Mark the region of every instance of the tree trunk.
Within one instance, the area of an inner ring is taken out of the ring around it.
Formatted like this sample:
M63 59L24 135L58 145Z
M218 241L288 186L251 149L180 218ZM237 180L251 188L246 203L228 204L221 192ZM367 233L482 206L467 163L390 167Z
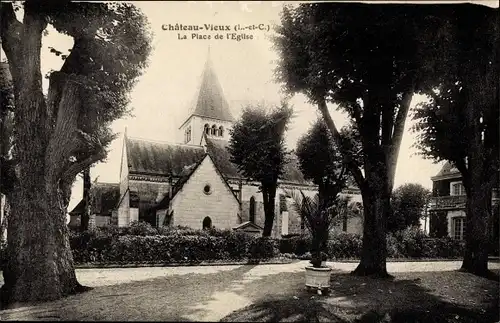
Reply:
M476 275L484 277L488 275L489 226L492 208L491 191L491 187L483 182L477 181L471 181L471 187L470 192L467 197L466 208L466 220L465 237L466 242L463 261L461 270L472 273Z
M91 185L90 168L88 168L83 171L83 197L84 207L83 212L81 216L80 229L83 233L83 231L87 231L89 228L90 208L90 191Z
M54 300L66 295L82 290L76 278L66 222L65 194L61 188L62 178L74 178L73 173L64 169L75 144L74 126L78 117L72 109L76 107L78 99L75 95L77 84L66 84L64 93L60 96L60 106L67 108L57 110L57 124L53 127L54 105L48 106L42 91L42 79L40 61L41 38L48 19L38 14L37 2L25 2L21 38L17 40L18 44L2 42L2 47L9 60L14 81L15 105L14 126L16 130L13 158L16 162L15 173L16 181L12 191L7 195L11 207L7 232L7 262L3 269L4 283L1 290L1 306L11 303ZM78 163L72 165L69 170L79 167ZM49 85L49 99L51 90Z
M379 183L374 183L372 178L372 181L367 182L369 189L362 194L364 209L364 219L361 257L359 265L351 274L362 276L372 275L379 277L388 277L386 266L387 249L386 244L386 214L391 211L390 200L389 194L385 194L383 187L380 187Z
M276 186L263 185L262 191L264 204L265 222L264 221L263 237L270 237L271 235L274 221L275 211L275 204Z
M3 207L3 216L1 220L0 227L0 242L2 242L6 241L6 237L5 235L8 223L8 218L10 211L10 207L6 195L4 195L4 201L5 203Z
M72 255L69 244L69 236L66 224L66 214L65 209L62 205L58 189L54 183L46 183L43 179L41 172L32 171L33 179L39 179L35 181L21 181L9 198L11 202L11 211L7 235L7 245L8 261L3 272L5 283L2 288L2 304L10 303L54 300L66 295L78 292L82 288L77 281L75 274Z

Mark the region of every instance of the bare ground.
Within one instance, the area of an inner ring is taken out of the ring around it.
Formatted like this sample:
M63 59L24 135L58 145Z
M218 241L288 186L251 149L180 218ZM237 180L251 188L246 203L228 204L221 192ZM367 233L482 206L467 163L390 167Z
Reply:
M388 268L395 277L391 280L380 280L350 276L346 271L357 265L334 263L335 271L332 275L332 290L329 296L319 297L304 290L304 266L307 261L285 265L259 265L167 268L93 269L77 270L78 279L84 284L96 287L91 291L56 301L4 311L0 311L0 321L13 320L79 320L98 321L102 320L125 321L217 321L221 319L228 321L301 321L378 322L389 314L394 322L426 322L438 318L435 322L489 322L498 321L498 282L450 270L451 263L425 263L409 266L388 264ZM408 319L415 316L421 320Z

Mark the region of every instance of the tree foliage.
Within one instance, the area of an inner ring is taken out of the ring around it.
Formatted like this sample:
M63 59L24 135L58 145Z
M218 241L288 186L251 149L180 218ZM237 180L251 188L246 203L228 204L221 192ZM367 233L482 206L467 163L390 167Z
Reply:
M276 108L271 111L267 111L264 105L249 106L244 109L241 117L234 125L230 132L231 137L229 146L228 148L231 154L231 162L235 163L244 176L265 183L274 183L283 173L289 152L286 148L284 139L284 135L292 116L293 110L285 103L281 106Z
M139 10L132 5L123 3L76 3L70 2L39 4L33 1L24 2L25 18L31 18L27 22L38 20L38 28L43 30L47 24L51 24L58 32L73 37L74 44L59 71L53 71L47 76L50 80L49 92L46 98L47 109L41 120L50 134L58 131L58 123L66 121L69 127L64 129L67 140L66 144L75 146L61 156L60 165L68 171L68 178L72 178L88 164L105 158L107 148L115 136L110 129L111 122L123 116L128 110L129 93L146 64L150 49L150 39L145 18ZM3 48L7 56L14 81L14 89L19 93L24 64L18 55L21 49L15 42L29 35L22 28L27 27L27 23L22 24L16 20L12 8L6 4L2 10L3 24ZM74 104L61 104L65 91L70 88L73 84L77 93ZM61 111L66 111L74 116L63 121ZM44 142L48 144L50 135L45 134ZM16 116L21 117L22 113L13 109Z
M308 132L301 137L297 143L296 154L298 158L300 168L306 180L312 180L314 184L318 185L320 201L324 207L329 207L337 195L346 186L349 175L344 157L342 153L343 148L350 149L350 145L348 133L350 130L347 128L342 129L344 142L343 146L339 147L332 137L325 123L321 120L317 120L308 131Z
M266 222L264 228L264 236L269 236L271 232L274 215L274 202L277 184L278 179L283 175L284 167L287 162L289 153L286 148L284 139L284 135L292 116L293 110L285 101L281 105L270 110L264 104L260 104L244 108L241 118L237 120L230 131L231 139L230 138L228 149L231 155L230 161L235 164L240 172L247 178L260 182L263 195L264 206Z
M399 231L411 226L416 226L420 225L420 220L422 217L429 199L431 192L420 184L412 183L407 183L400 186L394 190L391 201L394 211L392 215L388 220L387 227L387 232L392 232Z
M499 134L500 128L498 90L499 73L498 18L498 10L484 7L475 7L474 9L450 18L447 24L440 24L437 28L439 32L432 36L440 46L429 50L435 59L428 62L427 71L435 76L421 91L431 98L417 107L413 117L417 125L412 129L418 133L416 146L424 157L439 161L446 160L451 162L468 178L466 160L476 147L488 165L485 171L490 174L499 169ZM459 28L459 26L468 26L468 28ZM469 183L464 182L466 189Z

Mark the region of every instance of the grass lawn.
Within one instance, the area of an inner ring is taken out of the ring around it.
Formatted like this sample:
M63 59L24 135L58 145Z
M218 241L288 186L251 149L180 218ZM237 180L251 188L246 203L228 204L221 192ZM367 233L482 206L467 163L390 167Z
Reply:
M423 322L499 322L499 282L455 271L445 272L424 272L398 273L394 275L394 279L383 280L352 276L344 272L336 272L332 273L330 296L319 296L302 291L294 295L266 297L251 305L227 316L221 321L273 322Z

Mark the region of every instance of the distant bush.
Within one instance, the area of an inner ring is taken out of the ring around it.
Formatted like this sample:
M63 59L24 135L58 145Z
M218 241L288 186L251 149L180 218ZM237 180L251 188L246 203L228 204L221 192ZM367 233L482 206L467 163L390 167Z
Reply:
M130 235L147 236L158 235L158 231L155 227L154 229L148 222L139 221L141 222L136 221L132 221L128 227L124 227L123 230L122 234L125 235Z
M362 240L360 235L347 233L342 232L337 234L332 235L327 244L327 254L330 259L346 259L359 258L361 250Z
M279 250L276 242L274 239L259 237L251 240L249 245L248 252L248 259L269 259L274 257L279 254Z
M464 246L464 242L459 240L453 239L449 237L437 238L433 238L427 237L419 228L411 227L406 229L387 235L387 241L388 257L393 258L455 258L463 256Z
M464 248L464 242L447 237L441 238L428 238L419 228L407 228L407 229L387 234L386 238L388 258L457 258L462 257ZM342 232L340 233L332 233L329 238L326 251L328 255L329 259L359 259L362 247L362 239L361 235ZM281 239L279 240L279 251L282 253L292 253L303 259L308 259L307 255L311 253L311 239L307 237L300 236Z
M307 236L301 235L295 235L297 236L292 236L280 239L279 242L279 249L280 253L291 253L297 255L302 255L311 250L311 238Z

